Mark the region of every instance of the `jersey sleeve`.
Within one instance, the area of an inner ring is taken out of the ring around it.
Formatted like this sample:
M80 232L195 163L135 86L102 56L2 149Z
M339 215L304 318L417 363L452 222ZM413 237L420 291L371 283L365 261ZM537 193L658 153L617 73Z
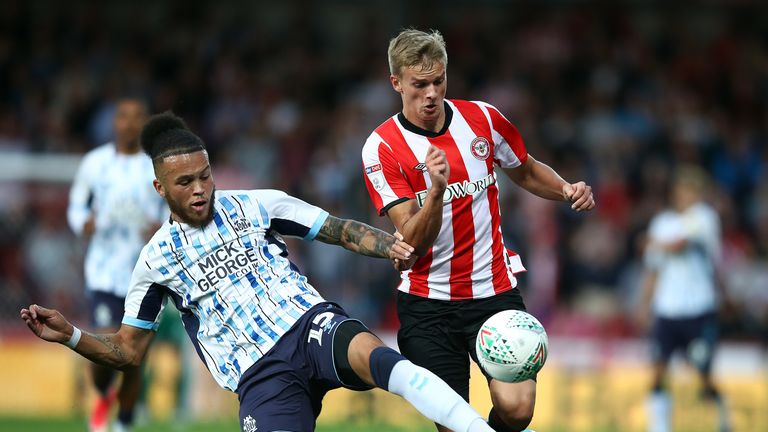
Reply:
M375 132L369 138L362 150L362 158L365 183L369 196L380 216L384 216L391 207L407 200L416 198L414 191L408 183L392 150Z
M83 159L78 168L72 185L70 189L68 206L67 211L67 221L72 231L77 235L82 235L84 226L91 213L92 190L89 180L91 168L93 164L93 154L89 153Z
M487 104L483 104L488 113L491 125L492 137L495 144L494 149L494 162L502 168L515 168L525 163L528 157L528 153L521 135L516 127L497 110L494 106Z
M164 286L154 282L151 277L151 270L147 266L143 252L137 263L132 276L129 290L126 296L125 305L125 310L122 323L134 327L156 331L159 325L161 313L164 307L168 289Z
M329 215L327 211L278 190L263 190L258 192L257 201L269 217L271 229L282 235L302 238L309 241L314 239L325 221Z

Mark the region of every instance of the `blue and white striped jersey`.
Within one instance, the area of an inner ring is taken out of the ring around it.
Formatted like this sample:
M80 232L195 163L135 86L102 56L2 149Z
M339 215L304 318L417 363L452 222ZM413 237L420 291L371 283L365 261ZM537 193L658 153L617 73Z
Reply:
M324 300L290 261L282 235L313 240L328 216L327 212L277 190L231 190L215 192L213 220L203 227L194 227L171 220L167 221L144 248L134 271L125 307L124 324L145 329L156 329L165 298L170 297L179 311L188 334L201 358L217 382L226 389L235 391L242 374L271 348L308 309Z
M122 298L126 295L134 266L141 250L146 242L145 231L153 225L161 223L168 212L165 202L156 192L152 183L155 178L151 159L142 152L134 154L120 154L113 143L107 143L92 150L85 155L79 167L70 192L67 216L70 227L76 234L81 235L86 222L91 215L95 215L95 230L89 243L85 259L85 280L87 289L109 292Z

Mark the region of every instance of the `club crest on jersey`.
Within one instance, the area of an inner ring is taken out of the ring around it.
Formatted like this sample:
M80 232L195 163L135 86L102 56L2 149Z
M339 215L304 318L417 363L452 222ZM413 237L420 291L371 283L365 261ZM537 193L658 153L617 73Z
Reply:
M479 136L474 139L471 144L470 147L471 152L474 157L479 160L485 160L489 157L490 153L490 145L489 141L485 137Z
M183 262L185 259L185 257L182 251L183 250L174 250L173 253L175 259L179 262Z
M258 429L256 425L256 421L249 415L247 417L243 419L243 432L256 432Z
M241 218L233 222L236 231L244 231L252 227L252 224L250 220L246 218Z

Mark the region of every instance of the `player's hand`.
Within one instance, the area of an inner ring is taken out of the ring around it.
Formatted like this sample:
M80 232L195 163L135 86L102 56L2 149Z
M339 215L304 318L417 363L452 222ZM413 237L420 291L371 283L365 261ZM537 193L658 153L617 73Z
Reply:
M634 318L636 325L639 331L643 333L647 333L650 331L651 323L651 317L652 313L651 310L650 305L642 305L636 310Z
M581 181L573 184L566 184L563 186L562 193L566 200L572 203L571 208L578 212L592 210L596 204L592 191L592 187Z
M450 170L445 151L439 149L433 145L430 145L425 158L425 164L433 187L434 187L443 192L447 186Z
M22 309L20 312L21 317L25 322L31 331L41 339L52 342L64 343L70 340L74 330L74 328L64 317L61 313L53 309L49 309L33 304L27 309Z
M396 231L394 234L396 241L390 251L390 258L394 268L398 271L404 271L410 269L416 261L418 257L414 252L414 248L405 242L402 234Z

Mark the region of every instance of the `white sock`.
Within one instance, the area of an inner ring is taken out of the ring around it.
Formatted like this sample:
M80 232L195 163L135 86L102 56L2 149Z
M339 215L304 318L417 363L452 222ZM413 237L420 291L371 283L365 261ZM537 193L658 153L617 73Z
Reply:
M480 432L493 431L483 418L476 418L469 426L468 432Z
M427 369L417 366L407 360L401 360L393 367L388 384L389 391L404 398L426 417L439 424L457 432L494 432L476 411L442 380Z
M671 401L669 395L665 392L655 392L651 394L648 403L649 412L648 425L648 432L670 432L671 408Z
M722 395L721 395L716 398L715 402L718 408L719 420L719 432L730 432L731 430L730 418L727 406L724 399Z

